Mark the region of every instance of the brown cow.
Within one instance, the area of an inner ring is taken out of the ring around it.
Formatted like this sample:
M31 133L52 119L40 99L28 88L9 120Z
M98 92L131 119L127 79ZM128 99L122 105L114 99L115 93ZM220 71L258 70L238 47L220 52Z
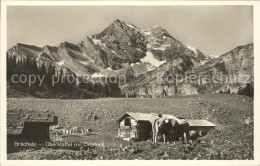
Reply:
M158 123L159 128L163 131L164 137L167 136L169 140L173 138L175 141L178 136L182 137L184 143L186 144L187 142L187 136L189 135L189 131L190 129L189 125L187 121L182 119L172 119L162 118L162 120L158 121L159 125ZM165 143L165 138L164 141Z

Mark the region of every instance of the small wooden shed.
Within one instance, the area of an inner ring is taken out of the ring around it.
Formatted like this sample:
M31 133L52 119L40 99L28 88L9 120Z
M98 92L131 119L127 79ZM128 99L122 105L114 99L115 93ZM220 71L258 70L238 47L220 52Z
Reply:
M22 142L31 141L39 143L44 143L44 142L49 140L50 139L49 134L49 129L50 125L56 125L57 123L57 116L55 116L53 112L45 111L22 110L17 111L9 110L7 112L7 141L9 148L13 147L14 146L14 142Z
M152 137L152 123L157 117L158 119L158 115L156 114L151 113L151 114L142 113L132 112L127 112L117 120L118 124L118 136L121 137L127 138L144 139L148 139Z
M216 125L204 119L187 119L188 122L190 126L190 130L192 130L201 131L204 135L208 132L216 127Z

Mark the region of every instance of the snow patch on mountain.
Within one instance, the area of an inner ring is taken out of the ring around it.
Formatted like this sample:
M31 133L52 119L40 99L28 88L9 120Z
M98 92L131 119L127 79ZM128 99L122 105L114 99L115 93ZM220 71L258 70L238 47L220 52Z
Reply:
M216 55L207 55L214 59L218 58L220 56Z
M91 77L96 78L100 77L104 77L104 75L100 73L93 73L95 74L91 75Z
M168 46L169 48L171 45L164 44L166 45L162 45L159 47L154 47L151 49L158 50L165 51Z
M150 34L151 36L151 29L150 28L146 30L142 30L142 31L144 34L149 36Z
M86 53L83 52L82 54L87 57L90 62L95 63L95 61L89 57Z
M164 39L170 38L167 36L163 36Z
M157 68L149 63L145 63L148 71L151 71L156 69Z
M113 50L110 51L115 54L117 53Z
M97 45L98 44L104 47L106 47L106 45L99 40L94 38L92 38L92 41Z
M138 31L140 31L140 29L139 29L134 26L130 24L126 24L127 26L134 29Z
M185 46L196 54L198 54L197 50L196 49L196 48L190 46L185 44Z
M41 52L38 56L36 60L37 61L39 61L41 58L41 56L43 52ZM12 56L13 56L13 55L12 54Z
M88 62L79 60L79 64L80 63L84 65L88 65L90 63Z
M149 63L154 66L157 67L158 67L167 61L160 61L154 58L154 56L152 52L149 51L147 52L145 57L141 59L141 62L145 62Z
M149 71L151 71L155 69L155 68L149 65L147 67L148 72Z

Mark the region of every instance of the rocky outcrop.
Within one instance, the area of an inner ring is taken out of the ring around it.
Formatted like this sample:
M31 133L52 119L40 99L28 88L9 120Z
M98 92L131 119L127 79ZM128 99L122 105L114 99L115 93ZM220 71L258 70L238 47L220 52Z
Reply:
M137 96L148 95L158 97L164 96L181 95L194 95L200 93L213 93L226 92L233 93L237 94L240 88L245 87L249 84L253 87L254 80L253 73L254 59L253 48L253 44L249 44L244 46L240 46L226 53L215 59L213 59L204 64L200 65L194 64L192 60L189 57L189 55L183 56L167 62L153 71L146 73L146 75L131 82L121 88L127 91L128 87L135 87ZM179 77L182 79L173 78L175 77ZM131 88L132 92L135 89Z

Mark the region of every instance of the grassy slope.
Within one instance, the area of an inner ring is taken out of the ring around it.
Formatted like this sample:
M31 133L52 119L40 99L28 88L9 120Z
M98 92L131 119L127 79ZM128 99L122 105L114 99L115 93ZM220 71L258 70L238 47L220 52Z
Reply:
M184 148L180 143L175 146L171 146L160 145L156 148L152 147L149 143L143 142L139 142L133 146L142 147L138 154L131 154L130 152L125 154L118 153L118 156L111 157L105 156L101 153L92 158L101 157L105 158L128 159L138 158L147 159L160 158L167 159L192 159L196 158L201 159L253 159L253 125L244 125L240 120L249 117L253 118L253 102L252 98L241 96L217 94L206 94L208 95L189 96L153 99L116 99L78 100L65 100L31 99L8 99L8 109L20 109L18 108L41 110L48 109L51 111L55 111L59 118L59 123L63 124L68 128L73 126L86 127L92 127L97 136L83 139L100 141L109 137L116 135L117 129L116 120L124 113L128 111L137 112L151 112L173 114L181 117L193 119L207 119L217 125L216 129L210 132L205 138L207 144L197 144L194 146L189 146L190 149ZM87 115L92 111L100 118L95 121L87 121ZM8 159L17 159L19 156L24 159L23 155L26 152L9 154ZM47 156L43 154L53 150L43 150L41 158ZM39 153L39 151L31 152L31 159L33 159L35 153ZM57 153L64 157L62 150ZM53 157L60 160L63 157ZM215 113L212 113L213 108Z

